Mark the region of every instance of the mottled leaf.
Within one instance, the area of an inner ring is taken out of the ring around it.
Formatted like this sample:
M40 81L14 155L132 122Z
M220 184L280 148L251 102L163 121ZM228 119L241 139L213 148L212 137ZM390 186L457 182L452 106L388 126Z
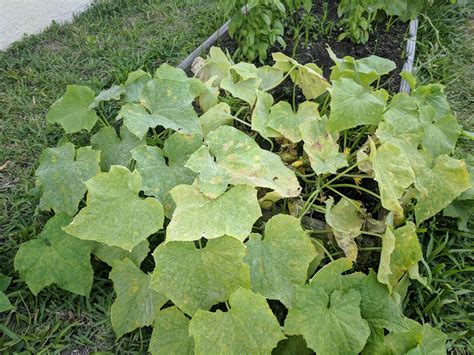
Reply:
M101 154L101 165L102 171L108 171L112 165L121 165L128 168L132 159L131 150L138 146L144 145L145 144L144 140L139 139L128 131L126 127L122 126L120 128L120 138L118 137L114 128L110 127L104 127L91 137L91 141L92 147L96 150L100 150Z
M102 90L95 98L95 103L93 103L97 106L100 102L115 100L120 100L121 96L124 92L124 90L122 86L117 85L113 85L108 89Z
M48 123L56 123L60 124L66 133L73 133L81 131L83 129L90 131L97 121L98 117L96 113L90 106L94 104L95 98L95 92L86 86L72 85L68 85L65 94L57 101L52 105L46 116Z
M192 184L196 174L192 171L184 166L190 155L202 145L200 135L185 135L176 132L168 138L165 142L163 150L154 146L141 146L134 149L131 153L136 162L136 169L142 177L142 189L146 195L153 196L157 198L163 205L165 214L168 218L171 218L175 205L169 192L172 188L181 184Z
M206 136L211 132L215 130L219 127L225 125L232 125L234 118L231 114L230 106L226 103L222 102L212 107L202 115L199 117L199 121L203 135Z
M242 241L249 235L256 220L261 216L261 212L256 195L256 190L252 187L244 185L238 185L230 189L216 199L210 199L204 196L196 186L183 185L179 185L170 192L176 204L176 208L170 223L167 229L167 241L187 241L198 240L202 238L211 239L226 235L234 237Z
M124 91L125 91L123 99L126 102L132 103L133 102L137 103L140 102L141 93L143 89L147 82L151 80L151 75L141 70L137 70L129 73L126 81L124 85Z
M129 259L122 260L113 262L110 278L113 281L116 298L111 308L111 323L117 338L138 328L152 324L159 309L168 299L150 288L150 275L146 274L142 271Z
M361 230L363 223L360 213L361 209L361 202L346 198L342 198L337 204L333 206L334 200L331 198L326 201L326 209L325 218L328 225L330 226L338 245L344 252L344 253L349 260L354 261L357 259L358 252L357 245L355 242L355 238L361 234Z
M130 251L149 236L162 228L164 219L162 205L156 200L152 198L143 199L138 196L141 186L141 177L137 171L132 172L121 166L112 166L109 173L102 173L93 178L86 183L88 189L87 206L78 213L70 225L64 228L66 232L84 240L91 240L119 247L125 250Z
M148 351L152 354L177 354L190 355L194 354L194 342L192 338L189 334L189 325L190 319L185 316L177 307L169 307L158 312L154 324Z
M130 259L135 265L139 267L148 254L150 250L148 241L145 240L141 242L130 252L118 247L110 246L106 244L97 242L93 242L92 253L98 258L110 266L116 261L119 261L125 258Z
M230 308L228 312L217 311L213 313L200 310L195 314L190 323L189 332L194 337L196 354L260 354L269 353L277 345L279 341L285 338L282 331L265 298L246 289L241 288L232 294L229 301Z
M198 180L201 191L210 197L216 197L226 190L228 184L236 185L243 184L259 187L266 187L274 190L284 197L298 196L301 189L294 173L285 166L279 156L268 151L261 149L256 142L244 133L233 127L227 126L222 126L209 134L205 140L206 145L193 154L185 165L199 174Z
M93 276L93 270L90 263L90 256L92 247L91 243L80 240L64 232L61 227L67 226L73 219L62 212L50 218L37 238L24 243L20 247L15 257L14 264L15 269L19 272L20 278L26 282L32 293L36 295L44 288L54 283L63 289L84 296L88 296L92 286Z
M324 116L322 119L302 123L299 128L301 132L304 143L304 150L308 156L313 170L318 174L330 173L335 174L337 170L347 165L347 159L346 155L339 151L339 146L337 143L337 138L327 130L327 120Z
M422 108L426 106L429 106L434 109L434 111L438 117L452 114L445 94L444 93L444 87L439 84L427 84L429 85L419 86L413 91L412 95L417 101L419 108Z
M297 143L303 139L302 134L300 131L300 125L306 122L314 121L319 118L318 106L315 102L306 101L300 104L297 112L294 112L290 104L285 101L281 101L271 108L270 116L268 118L268 127L277 132L282 136L288 139L293 143Z
M220 85L221 81L226 77L230 69L233 64L221 49L217 47L211 47L209 51L209 57L205 60L205 64L195 73L197 77L204 81L208 81L212 77L216 76L215 84Z
M288 215L276 215L268 221L265 227L265 234L264 239L258 234L251 235L247 245L247 253L244 260L250 267L250 273L252 290L270 299L277 299L287 306L291 304L294 296L294 287L306 283L308 266L315 257L317 253L310 240L301 227L300 220Z
M209 310L215 304L226 301L232 292L240 287L248 288L250 286L249 269L243 262L245 247L242 243L234 238L226 236L211 240L208 240L206 246L201 249L197 249L193 242L171 242L158 246L154 253L156 267L152 277L152 286L156 291L165 295L178 307L187 314L192 315L199 309Z
M40 164L35 173L36 179L36 185L41 188L42 194L39 207L43 210L53 210L57 213L63 212L71 216L77 213L79 203L84 196L86 189L85 181L100 173L99 160L100 162L100 153L96 151L91 150L91 147L83 147L76 150L72 143L66 143L56 148L46 148L43 152L40 159Z
M257 74L261 80L260 87L261 91L267 91L272 88L279 84L283 78L284 72L276 68L269 66L262 66L257 68Z
M380 96L373 93L350 79L342 78L334 81L330 90L331 96L331 113L329 118L328 129L332 132L339 132L344 130L362 125L376 125L382 120L385 107L385 102Z

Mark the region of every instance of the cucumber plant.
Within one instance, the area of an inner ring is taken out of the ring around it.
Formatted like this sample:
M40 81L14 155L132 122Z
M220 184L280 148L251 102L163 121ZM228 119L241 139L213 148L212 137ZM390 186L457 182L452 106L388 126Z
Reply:
M35 175L41 194L39 208L52 216L36 239L21 244L13 266L35 295L51 284L86 297L90 294L94 275L90 255L109 265L116 297L109 314L117 339L140 327L153 326L149 350L152 354L269 353L291 348L294 353L340 354L417 353L444 352L446 335L427 324L422 325L404 317L401 307L410 282L427 283L417 269L423 257L416 233L425 222L472 188L466 163L451 156L461 130L448 105L440 84L417 85L414 81L412 94L391 94L379 87L380 78L395 68L394 62L375 56L357 60L332 56L335 62L329 81L315 64L301 64L281 53L273 53L274 65L258 67L245 62L233 63L219 48L212 48L209 57L194 66L195 76L190 79L184 71L164 64L152 75L142 71L131 72L125 83L97 94L85 86L71 85L45 116L50 124L59 124L64 130L64 137L56 147L45 148ZM275 99L279 88L286 85L294 86L303 93L304 101ZM112 117L105 116L103 107L112 103L120 110ZM83 146L71 142L79 135L86 135Z

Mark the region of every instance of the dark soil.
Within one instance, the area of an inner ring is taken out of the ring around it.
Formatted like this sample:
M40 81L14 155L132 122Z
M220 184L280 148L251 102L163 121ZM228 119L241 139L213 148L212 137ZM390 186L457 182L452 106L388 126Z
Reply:
M330 69L334 64L330 58L326 49L328 45L338 57L351 56L357 59L375 55L389 59L395 62L398 67L382 81L382 86L392 92L398 92L400 84L400 74L405 61L404 57L408 24L397 20L387 32L386 27L386 18L382 17L372 24L373 30L366 44L356 44L347 39L338 42L338 37L343 31L338 25L337 7L338 1L332 0L315 0L313 5L312 14L317 18L316 27L310 33L308 42L306 44L304 29L300 30L301 36L298 42L294 58L303 64L311 62L315 63L323 69L325 77L329 77ZM299 13L289 20L289 24L285 30L285 40L287 47L283 48L278 44L269 50L268 64L272 64L270 52L282 52L291 57L294 45L292 24L299 23L302 13ZM236 47L236 43L227 35L221 38L216 44L226 49L232 54ZM328 10L325 28L332 28L327 34L318 33L317 29L321 23L321 19L323 15L323 2L328 4Z

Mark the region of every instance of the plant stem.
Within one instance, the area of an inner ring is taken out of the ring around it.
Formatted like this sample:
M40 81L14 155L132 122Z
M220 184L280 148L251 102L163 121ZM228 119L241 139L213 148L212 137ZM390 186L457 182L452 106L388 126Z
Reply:
M360 206L353 200L349 198L345 195L335 189L330 186L325 187L337 194L342 198L344 198L352 205L362 214L363 214L363 212Z
M251 124L250 124L247 122L235 116L233 116L233 119L251 128L252 127Z
M379 200L381 199L380 195L377 194L367 189L357 185L349 184L335 184L330 186L335 187L344 187L353 188L364 192Z
M313 238L313 240L325 253L331 261L334 261L334 257L333 259L332 255L324 246L318 239Z

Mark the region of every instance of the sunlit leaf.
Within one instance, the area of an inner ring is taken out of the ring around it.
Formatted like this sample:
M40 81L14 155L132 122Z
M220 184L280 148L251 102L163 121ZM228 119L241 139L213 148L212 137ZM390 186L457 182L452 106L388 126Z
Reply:
M281 135L279 133L269 127L270 110L271 110L274 101L272 95L259 90L258 89L256 103L252 113L252 130L259 132L263 137L268 138L274 137L278 137Z
M239 98L252 105L255 103L257 90L260 86L262 80L258 75L257 68L252 64L242 62L231 66L227 75L220 84L221 88L231 93L235 97Z
M203 135L206 136L211 132L215 130L219 127L225 125L232 125L234 118L231 114L230 106L226 103L222 102L212 107L202 115L199 117L199 121L202 131Z

